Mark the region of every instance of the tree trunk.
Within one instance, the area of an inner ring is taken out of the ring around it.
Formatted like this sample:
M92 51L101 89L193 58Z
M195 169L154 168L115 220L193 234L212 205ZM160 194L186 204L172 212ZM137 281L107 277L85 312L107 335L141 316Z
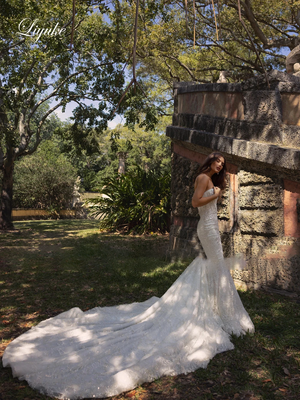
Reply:
M12 220L12 211L13 189L13 170L14 164L12 160L6 160L2 169L3 173L1 192L0 215L0 230L8 229L12 229L14 228Z
M120 174L124 174L125 172L126 160L127 152L118 152L119 162L118 169L118 173Z

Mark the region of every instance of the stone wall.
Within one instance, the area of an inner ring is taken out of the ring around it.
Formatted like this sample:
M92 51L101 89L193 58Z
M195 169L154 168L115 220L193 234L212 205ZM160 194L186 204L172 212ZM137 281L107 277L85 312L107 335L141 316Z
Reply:
M247 268L242 271L233 271L235 280L244 286L253 288L266 287L300 293L300 79L274 70L270 75L270 87L266 86L262 76L243 83L235 84L208 84L179 83L174 86L174 106L173 125L167 128L167 134L172 140L172 221L170 237L170 251L185 257L203 253L195 231L199 218L197 212L191 205L194 181L199 167L209 153L215 150L222 151L228 163L228 183L218 210L219 224L225 256L243 253L247 260Z

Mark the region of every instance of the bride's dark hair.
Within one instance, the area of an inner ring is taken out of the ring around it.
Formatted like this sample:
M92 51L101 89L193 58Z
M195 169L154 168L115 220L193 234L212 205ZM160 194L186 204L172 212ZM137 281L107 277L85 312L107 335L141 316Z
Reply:
M226 186L226 173L227 169L226 164L226 160L224 156L219 152L212 152L206 159L203 164L199 169L198 171L198 175L202 173L208 172L211 168L211 164L215 161L221 156L224 160L224 165L222 169L219 173L220 174L214 174L211 178L214 185L214 186L218 187L222 190L224 190Z

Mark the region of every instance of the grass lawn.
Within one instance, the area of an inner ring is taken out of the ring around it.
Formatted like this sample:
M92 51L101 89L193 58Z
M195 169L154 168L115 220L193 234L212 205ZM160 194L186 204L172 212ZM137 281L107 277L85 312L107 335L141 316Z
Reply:
M97 220L53 220L16 222L15 227L20 231L0 234L0 356L11 340L43 320L75 306L85 310L95 307L142 301L154 295L161 296L189 263L171 262L166 257L168 236L124 236L99 232ZM258 292L241 292L240 296L256 327L256 334L234 339L235 349L218 355L210 362L207 369L200 369L193 373L172 377L164 377L152 383L148 383L127 393L110 398L114 400L128 399L157 400L180 399L184 400L233 399L237 400L274 399L300 399L300 305L289 298ZM51 399L31 389L26 382L11 378L11 370L0 365L0 400Z

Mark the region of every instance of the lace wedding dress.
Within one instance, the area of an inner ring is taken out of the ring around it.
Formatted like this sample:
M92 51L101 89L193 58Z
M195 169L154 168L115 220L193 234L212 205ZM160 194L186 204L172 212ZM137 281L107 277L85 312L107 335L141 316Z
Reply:
M83 313L78 307L42 322L9 344L3 356L3 365L12 367L13 375L27 381L30 386L47 395L61 399L71 399L108 397L130 390L144 382L152 381L164 375L174 375L191 372L200 367L205 368L209 362L216 354L233 348L230 338L231 333L238 335L254 331L254 327L242 304L224 260L219 233L216 204L217 199L199 208L200 218L197 231L208 259L197 257L161 298L153 297L145 302L113 307L95 308ZM212 188L203 194L207 197L213 193Z

